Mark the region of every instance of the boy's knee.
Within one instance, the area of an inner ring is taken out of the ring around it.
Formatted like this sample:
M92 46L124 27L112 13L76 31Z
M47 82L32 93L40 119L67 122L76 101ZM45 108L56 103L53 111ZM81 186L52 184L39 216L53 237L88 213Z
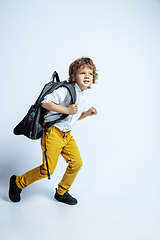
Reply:
M75 163L75 167L80 170L83 165L83 163L81 158L78 158Z
M83 164L81 157L78 157L74 160L68 160L69 166L68 164L68 168L69 170L78 171L80 170Z
M83 162L81 158L79 161L79 163L80 169L83 165Z

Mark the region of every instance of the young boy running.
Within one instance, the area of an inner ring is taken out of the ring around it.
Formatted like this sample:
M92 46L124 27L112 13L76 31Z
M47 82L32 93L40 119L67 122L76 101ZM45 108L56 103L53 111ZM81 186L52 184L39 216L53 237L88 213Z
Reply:
M58 190L56 188L55 199L61 202L71 205L77 204L77 199L71 196L68 192L78 173L81 168L82 164L82 160L77 146L75 141L71 135L71 130L76 121L84 118L88 116L96 115L97 111L93 106L86 111L86 107L88 103L88 99L86 91L93 84L94 84L99 75L96 72L96 67L91 59L83 57L76 60L70 65L69 70L69 82L75 86L76 94L76 104L72 104L70 95L68 91L65 87L61 87L54 91L53 93L46 95L42 103L42 107L49 110L44 118L45 123L56 120L58 115L63 113L69 115L68 117L52 126L47 128L46 137L44 133L41 139L41 145L43 153L43 164L33 169L18 177L14 175L10 177L10 181L9 196L10 200L14 202L18 202L22 199L20 195L22 190L34 182L43 178L47 177L47 168L45 158L45 142L46 140L48 166L50 174L51 175L54 171L56 167L59 156L61 154L68 164L66 171L61 181L58 185Z

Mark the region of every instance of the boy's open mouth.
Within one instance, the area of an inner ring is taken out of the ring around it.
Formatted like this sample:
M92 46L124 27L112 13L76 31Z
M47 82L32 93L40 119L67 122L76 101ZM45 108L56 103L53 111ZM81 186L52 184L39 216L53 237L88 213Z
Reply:
M89 80L84 80L84 83L89 83Z

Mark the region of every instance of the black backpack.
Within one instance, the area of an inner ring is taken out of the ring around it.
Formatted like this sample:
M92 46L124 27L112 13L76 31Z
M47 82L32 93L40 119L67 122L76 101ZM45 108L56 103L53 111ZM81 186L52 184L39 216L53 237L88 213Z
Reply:
M64 119L69 115L65 114L62 114L59 118L52 122L50 122L45 125L44 124L44 117L46 114L48 110L41 107L41 103L46 95L53 92L55 90L62 86L67 88L68 89L71 96L71 100L72 104L74 104L76 100L76 94L74 86L66 81L66 80L60 82L59 77L57 72L56 71L52 74L51 81L45 85L36 101L34 105L31 106L26 115L19 123L14 129L14 131L13 131L15 135L24 135L30 139L34 140L38 139L43 136L42 135L43 128L48 127ZM56 82L54 82L55 77L56 78Z
M23 135L33 140L39 139L43 134L43 130L44 128L45 140L45 149L44 153L46 162L47 169L48 179L50 179L50 175L48 165L47 157L46 152L47 152L46 143L46 134L47 128L64 119L69 115L65 114L62 114L59 118L54 121L50 122L47 122L44 126L44 117L46 114L48 110L41 107L41 103L46 95L53 92L55 90L62 86L67 88L71 96L71 100L72 104L75 104L76 100L76 94L74 86L66 81L66 80L60 82L59 77L57 72L55 71L52 75L51 81L45 85L36 101L34 105L31 106L26 115L21 121L14 129L14 131L13 131L15 135ZM54 82L55 77L56 78L56 82Z

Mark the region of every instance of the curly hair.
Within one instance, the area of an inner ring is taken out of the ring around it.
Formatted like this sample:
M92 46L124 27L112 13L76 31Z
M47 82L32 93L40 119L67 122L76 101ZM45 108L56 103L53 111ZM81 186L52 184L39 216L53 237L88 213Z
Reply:
M68 81L72 84L74 85L75 84L76 74L77 70L83 66L85 67L86 66L93 70L93 84L96 83L96 79L98 79L98 75L95 64L93 63L92 59L91 59L88 57L81 57L83 58L79 58L75 60L75 61L70 64L69 69L69 77ZM90 88L89 86L88 88Z

